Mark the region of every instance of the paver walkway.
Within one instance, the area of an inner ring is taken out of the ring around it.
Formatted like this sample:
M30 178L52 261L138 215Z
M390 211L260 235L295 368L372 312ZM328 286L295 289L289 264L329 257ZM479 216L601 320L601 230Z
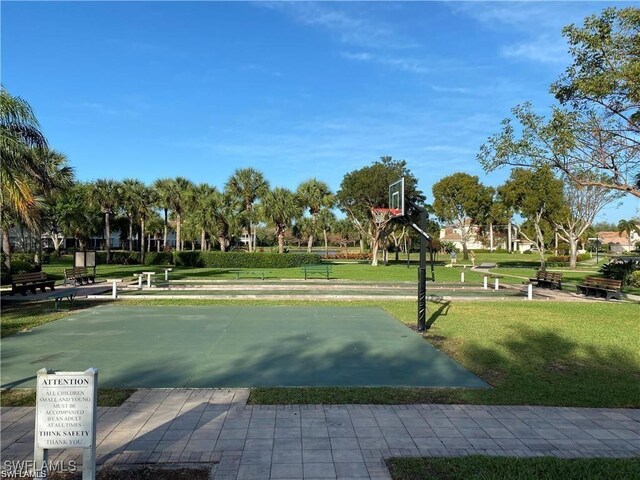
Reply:
M123 406L99 408L98 431L98 464L179 463L201 465L211 464L215 479L300 479L327 478L390 479L384 459L393 456L455 456L473 454L512 456L599 457L631 457L640 455L640 410L512 406L455 405L397 405L391 406L341 405L247 406L248 389L140 389ZM2 462L32 459L34 408L2 408ZM80 460L80 450L50 451L50 461Z

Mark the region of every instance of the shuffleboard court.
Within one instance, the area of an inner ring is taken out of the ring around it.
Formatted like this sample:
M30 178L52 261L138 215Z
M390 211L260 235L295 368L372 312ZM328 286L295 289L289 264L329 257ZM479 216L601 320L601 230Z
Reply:
M487 388L487 384L379 308L305 306L294 307L250 306L154 306L146 307L98 306L2 340L2 387L33 387L36 370L44 367L57 370L83 370L89 367L98 367L101 387L247 387L270 386L390 386Z

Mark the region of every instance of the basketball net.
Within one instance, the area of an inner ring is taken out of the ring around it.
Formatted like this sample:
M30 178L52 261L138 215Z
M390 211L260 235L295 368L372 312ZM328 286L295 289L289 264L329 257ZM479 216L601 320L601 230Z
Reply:
M395 209L385 208L372 208L371 211L373 218L374 223L379 226L385 225L392 219L399 214L399 210Z

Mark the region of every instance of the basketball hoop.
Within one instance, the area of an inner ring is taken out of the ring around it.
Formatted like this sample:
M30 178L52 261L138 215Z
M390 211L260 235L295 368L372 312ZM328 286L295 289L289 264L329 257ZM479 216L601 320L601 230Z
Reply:
M399 209L385 208L372 208L371 211L373 218L374 222L379 226L383 225L387 223L392 219L400 215L401 213Z

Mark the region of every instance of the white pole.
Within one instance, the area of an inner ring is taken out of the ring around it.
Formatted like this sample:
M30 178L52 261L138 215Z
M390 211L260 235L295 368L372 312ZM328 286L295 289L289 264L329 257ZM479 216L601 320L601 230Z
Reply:
M465 275L464 271L462 272L461 273L461 283L464 283L465 281Z
M528 284L528 288L527 297L528 300L532 300L533 292L532 288L533 286L532 284Z
M495 289L496 291L499 290L499 278L496 277L495 280Z
M112 287L112 298L117 299L117 280L113 280Z
M138 289L141 290L142 290L142 279L143 275L142 274L138 274Z
M488 289L488 276L485 275L483 279L483 289Z
M147 275L147 288L151 288L151 275L149 272Z
M169 269L165 269L165 279L164 277L165 282L168 282L168 275Z

